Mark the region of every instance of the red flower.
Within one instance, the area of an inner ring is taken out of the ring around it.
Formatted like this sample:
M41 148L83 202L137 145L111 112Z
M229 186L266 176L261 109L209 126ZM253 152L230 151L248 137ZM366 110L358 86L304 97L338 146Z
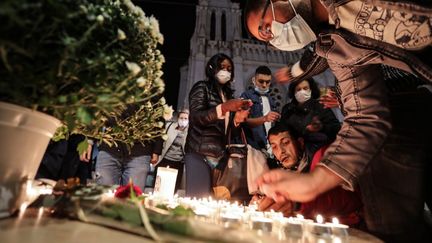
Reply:
M121 186L116 189L115 196L117 198L128 198L128 197L132 198L132 197L141 195L142 193L141 189L137 186L134 186L132 182L128 182L130 183L127 185ZM134 193L132 196L131 187L132 188Z

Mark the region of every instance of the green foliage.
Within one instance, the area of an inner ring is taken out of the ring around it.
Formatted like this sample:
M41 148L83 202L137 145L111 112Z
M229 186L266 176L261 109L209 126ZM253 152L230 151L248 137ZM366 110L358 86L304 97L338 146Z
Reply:
M168 117L173 110L165 104L165 100L160 98L164 90L164 83L161 79L162 73L161 69L164 58L157 48L163 41L157 21L154 17L147 17L139 7L134 6L130 0L2 0L0 6L0 100L32 108L49 114L61 120L68 129L63 128L57 135L61 138L65 132L78 133L99 139L111 144L121 141L131 144L135 141L145 141L163 135L163 125L161 121L164 116ZM132 106L136 108L125 117L125 111ZM110 120L111 126L104 128Z

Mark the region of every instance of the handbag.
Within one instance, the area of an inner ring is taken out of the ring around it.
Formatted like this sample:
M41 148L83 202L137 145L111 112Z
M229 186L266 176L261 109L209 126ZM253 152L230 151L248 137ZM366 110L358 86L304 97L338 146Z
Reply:
M267 163L267 158L265 154L261 151L256 149L249 145L247 145L247 176L248 190L250 195L256 194L259 190L256 181L262 174L270 170Z
M213 190L217 199L222 199L243 202L249 202L251 198L248 191L247 172L247 164L248 148L245 135L243 129L241 128L241 136L243 144L231 144L231 129L228 125L226 152L218 165L213 171Z

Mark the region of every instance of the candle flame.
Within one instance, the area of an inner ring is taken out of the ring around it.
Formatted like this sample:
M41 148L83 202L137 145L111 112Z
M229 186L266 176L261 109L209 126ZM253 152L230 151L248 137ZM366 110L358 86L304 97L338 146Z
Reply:
M317 223L323 223L323 221L324 221L322 216L319 214L316 216L316 219Z
M335 217L332 218L332 223L335 224L339 224L339 220Z

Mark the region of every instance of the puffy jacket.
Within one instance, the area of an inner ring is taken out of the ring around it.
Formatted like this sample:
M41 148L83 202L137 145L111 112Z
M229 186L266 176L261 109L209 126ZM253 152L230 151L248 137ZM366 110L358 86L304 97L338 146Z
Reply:
M219 93L217 84L211 81L200 81L195 83L189 94L189 107L190 111L189 122L188 136L187 136L185 149L186 153L198 153L203 155L215 157L217 158L223 155L223 150L224 152L226 142L225 135L225 119L219 119L217 115L216 106L223 103L222 98ZM231 97L226 94L225 93L226 99L231 99Z

